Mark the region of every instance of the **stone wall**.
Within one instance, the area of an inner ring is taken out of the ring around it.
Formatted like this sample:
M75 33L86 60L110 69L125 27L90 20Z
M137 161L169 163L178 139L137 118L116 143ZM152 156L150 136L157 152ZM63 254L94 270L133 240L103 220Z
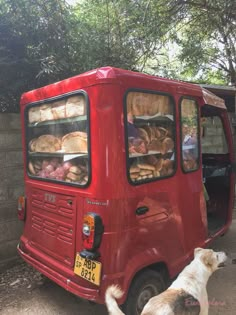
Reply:
M1 176L0 185L0 266L14 260L17 256L16 248L23 226L22 222L19 221L17 217L17 202L18 196L24 193L23 176L23 164L21 140L21 133L20 114L8 114L0 113L0 172Z

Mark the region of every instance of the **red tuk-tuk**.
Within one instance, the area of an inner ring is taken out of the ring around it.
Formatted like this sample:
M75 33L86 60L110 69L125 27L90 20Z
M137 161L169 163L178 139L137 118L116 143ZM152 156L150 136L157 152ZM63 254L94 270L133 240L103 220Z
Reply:
M65 289L83 298L100 303L104 303L104 292L110 284L119 284L125 293L120 302L124 307L126 314L139 314L149 298L165 289L165 285L192 259L194 247L206 247L218 236L223 235L231 225L234 194L233 153L232 134L224 101L197 85L157 77L110 67L103 67L24 94L21 99L21 111L25 177L25 196L19 197L18 212L19 219L24 220L24 231L18 247L18 252L24 260Z

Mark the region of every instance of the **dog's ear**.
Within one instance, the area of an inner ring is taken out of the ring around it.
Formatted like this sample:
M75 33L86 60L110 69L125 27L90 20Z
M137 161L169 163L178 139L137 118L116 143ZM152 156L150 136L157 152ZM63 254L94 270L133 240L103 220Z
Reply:
M194 253L194 257L196 257L198 253L203 249L201 248L195 248Z
M208 251L204 253L201 258L203 262L208 268L212 268L213 265L215 261L214 256L212 251Z

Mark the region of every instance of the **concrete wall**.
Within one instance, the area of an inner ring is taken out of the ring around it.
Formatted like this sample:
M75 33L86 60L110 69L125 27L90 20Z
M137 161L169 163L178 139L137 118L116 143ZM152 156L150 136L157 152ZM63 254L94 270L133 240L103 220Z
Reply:
M17 200L19 195L23 194L24 190L23 181L23 165L21 141L21 135L20 114L8 114L0 113L0 172L1 176L0 183L0 266L14 260L17 256L16 248L23 226L22 222L19 221L17 217Z

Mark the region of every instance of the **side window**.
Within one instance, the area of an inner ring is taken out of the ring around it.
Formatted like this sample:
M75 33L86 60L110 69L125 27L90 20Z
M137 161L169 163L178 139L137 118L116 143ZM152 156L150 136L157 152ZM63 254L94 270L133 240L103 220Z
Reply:
M125 111L126 115L125 119L126 131L126 138L128 146L128 176L130 181L134 183L140 183L157 179L173 175L175 168L175 131L174 104L172 98L167 95L157 94L145 92L131 91L126 95L126 106Z
M181 146L182 152L182 167L185 172L189 172L198 169L199 163L199 135L198 112L198 107L196 101L192 99L183 98L181 102L180 108L181 116L181 137L182 142Z
M202 117L201 120L201 139L202 153L205 154L224 154L228 153L228 148L226 139L224 129L221 118L218 116L211 116L209 117Z

